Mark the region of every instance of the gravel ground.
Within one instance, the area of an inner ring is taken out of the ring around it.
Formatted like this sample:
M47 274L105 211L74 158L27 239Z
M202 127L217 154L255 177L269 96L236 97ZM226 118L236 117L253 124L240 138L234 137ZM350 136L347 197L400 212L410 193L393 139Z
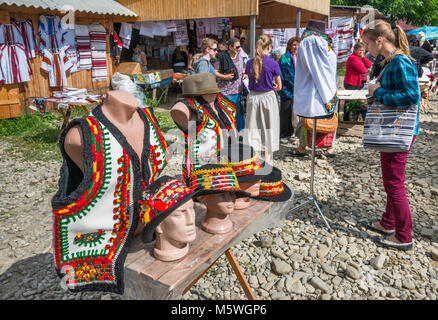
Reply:
M438 222L437 218L438 198L438 152L436 145L438 130L438 98L433 96L427 113L421 115L421 131L408 157L406 185L414 223L414 251L410 254L377 247L372 240L374 233L365 231L358 223L363 219L379 218L383 212L386 198L381 179L378 153L362 149L361 138L339 137L335 147L337 154L335 159L318 158L315 170L315 194L334 232L330 234L315 209L310 206L302 209L276 228L266 229L234 247L233 251L258 299L427 299L436 300L438 293ZM73 294L63 291L54 269L52 253L52 215L50 200L56 191L60 161L26 162L13 152L7 141L1 140L0 145L0 299L26 299L99 300L121 299L120 295L97 292ZM192 289L182 299L245 299L245 295L226 260L223 256ZM298 144L296 140L282 147L275 157L275 163L283 172L285 180L294 191L297 201L309 192L310 156L303 159L295 159L286 156L287 149ZM174 157L164 174L178 175L180 157Z

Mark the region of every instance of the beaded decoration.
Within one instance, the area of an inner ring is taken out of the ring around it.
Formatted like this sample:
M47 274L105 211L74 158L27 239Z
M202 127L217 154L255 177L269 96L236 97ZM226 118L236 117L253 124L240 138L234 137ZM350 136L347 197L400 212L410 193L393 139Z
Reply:
M229 163L228 165L232 167L234 171L236 176L239 177L253 174L257 171L262 168L263 164L263 161L259 158L258 154L250 159L236 163Z
M183 184L183 183L177 180L172 180L164 184L153 194L145 194L144 200L140 200L139 203L141 207L140 212L140 218L143 223L146 224L154 218L167 210L172 207L182 199L194 191Z
M90 248L99 244L101 244L102 240L104 239L105 233L105 232L101 229L94 233L82 234L77 234L74 240L74 244L78 245L79 246L89 246Z
M191 178L190 185L192 189L197 190L208 190L241 191L238 181L233 169L230 167L223 167L225 168L204 169L198 170L193 172Z
M182 171L183 181L188 183L192 171L196 170L204 164L209 163L215 163L218 161L214 161L219 157L219 152L222 146L221 138L222 130L231 129L229 128L221 128L220 124L216 120L207 109L195 100L190 98L184 99L189 103L192 108L200 113L201 117L201 121L197 125L195 137L189 133L184 133L185 139L185 144L184 161L182 165ZM217 96L219 107L222 109L235 129L236 123L235 116L236 114L236 109L232 103L227 100L219 93ZM205 145L210 143L214 140L214 150L205 150Z
M259 195L264 197L275 196L283 193L284 191L284 187L283 180L280 180L282 181L271 183L267 183L261 182L259 190L260 190Z

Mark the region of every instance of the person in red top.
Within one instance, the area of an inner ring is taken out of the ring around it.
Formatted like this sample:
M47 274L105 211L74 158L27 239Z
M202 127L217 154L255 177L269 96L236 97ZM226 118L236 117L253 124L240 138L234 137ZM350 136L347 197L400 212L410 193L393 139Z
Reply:
M367 74L368 70L372 67L372 62L365 57L365 51L363 43L357 43L354 47L354 51L352 55L348 59L346 63L346 72L344 80L344 88L347 90L358 90L363 88L367 80Z

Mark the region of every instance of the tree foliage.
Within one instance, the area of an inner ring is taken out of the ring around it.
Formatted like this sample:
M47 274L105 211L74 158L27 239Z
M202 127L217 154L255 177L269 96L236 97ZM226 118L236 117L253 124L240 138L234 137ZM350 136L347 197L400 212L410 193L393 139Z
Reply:
M390 1L386 0L331 0L331 5L361 6L369 5L377 9L388 17L390 21L405 20L407 23L419 26L427 25L438 26L438 0L394 0Z

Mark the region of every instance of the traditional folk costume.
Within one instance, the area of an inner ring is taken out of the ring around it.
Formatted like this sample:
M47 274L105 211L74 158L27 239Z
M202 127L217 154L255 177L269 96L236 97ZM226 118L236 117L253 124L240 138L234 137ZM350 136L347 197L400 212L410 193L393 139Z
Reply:
M207 102L200 96L193 98L185 98L181 100L191 111L196 114L196 127L191 130L189 125L189 131L180 129L183 131L185 138L185 147L184 160L182 166L182 175L185 182L187 183L192 171L196 170L204 164L213 163L218 163L220 156L220 150L225 143L228 143L228 134L235 138L236 132L236 109L230 100L220 94L218 94L215 104L217 111L218 109L219 117Z
M0 84L13 84L25 82L30 80L30 75L32 75L32 70L29 61L27 52L23 44L16 44L12 45L2 44L0 47Z
M28 55L28 58L35 58L37 50L36 42L36 38L32 22L31 20L26 20L24 21L17 21L12 24L4 24L0 25L0 44L7 44L11 45L16 44L22 44L24 47Z
M71 291L105 291L124 294L124 262L139 221L139 201L142 196L142 188L157 179L168 162L167 145L159 128L157 121L148 109L137 109L145 124L144 147L141 160L119 130L107 119L102 111L102 106L98 106L89 115L72 121L63 132L60 139L60 148L64 158L59 185L59 190L52 200L54 219L54 253L57 272ZM65 138L68 132L75 125L80 125L84 143L84 174L68 156L64 149Z
M41 65L41 69L49 74L49 83L50 87L60 87L67 86L67 78L66 73L70 71L73 66L67 55L68 47L63 47L56 52L50 51L46 49L42 51L43 56Z
M294 111L297 116L308 118L323 118L332 115L336 112L338 100L337 93L337 58L336 54L332 48L328 37L325 33L325 23L319 21L311 20L303 34L303 39L300 44L297 55L294 92ZM296 129L296 134L300 140L300 145L304 146L308 145L306 138L307 134L306 130L303 126L301 118Z
M62 28L61 19L57 16L49 16L41 15L39 21L39 29L38 34L40 38L40 46L39 48L41 53L44 49L53 50L57 50L63 46L64 40L64 35L66 31Z

